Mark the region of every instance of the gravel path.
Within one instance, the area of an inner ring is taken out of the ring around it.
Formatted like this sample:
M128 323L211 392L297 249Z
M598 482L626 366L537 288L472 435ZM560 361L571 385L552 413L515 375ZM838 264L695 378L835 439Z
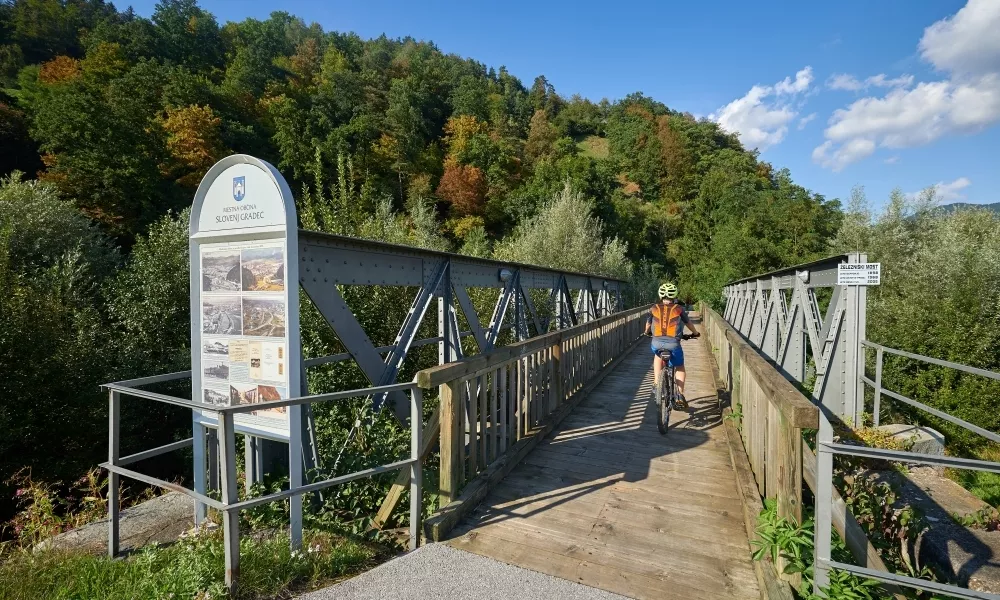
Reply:
M356 577L336 585L300 596L300 600L425 600L435 598L481 600L541 599L548 600L624 600L625 597L514 566L488 558L454 549L443 544L431 544L390 561Z

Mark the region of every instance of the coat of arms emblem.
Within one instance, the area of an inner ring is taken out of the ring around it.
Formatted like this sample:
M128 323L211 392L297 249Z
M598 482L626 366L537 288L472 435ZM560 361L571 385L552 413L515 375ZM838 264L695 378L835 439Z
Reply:
M243 200L245 196L245 176L238 176L233 178L233 197L237 202Z

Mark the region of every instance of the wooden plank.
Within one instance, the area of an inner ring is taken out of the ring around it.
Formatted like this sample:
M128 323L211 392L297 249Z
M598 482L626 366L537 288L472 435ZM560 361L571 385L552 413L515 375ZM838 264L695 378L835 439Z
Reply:
M653 479L661 477L684 479L692 479L691 484L716 487L726 490L733 489L732 470L717 469L705 469L698 464L698 460L652 461L647 459L631 460L604 456L600 453L580 455L572 455L553 451L547 447L537 447L532 454L532 460L527 462L555 470L563 470L585 474L607 472L620 473L643 479Z
M476 391L474 385L462 385L463 400L468 418L466 433L467 431L467 479L471 480L475 478L479 472L478 461L478 424L479 422L477 397L473 395Z
M766 497L779 499L778 483L779 471L784 466L782 458L779 454L778 442L780 437L781 424L780 419L781 412L774 403L770 402L768 398L763 398L764 411L766 415L765 427L764 452L764 477Z
M500 419L498 397L499 397L500 375L500 368L491 373L490 408L490 445L491 449L490 462L494 461L500 452L499 448L500 440Z
M496 537L498 541L512 542L572 559L588 561L620 572L659 579L669 586L672 593L678 596L697 597L698 593L710 593L714 596L739 597L741 580L733 577L726 571L695 555L674 553L669 556L626 554L584 537L575 536L558 539L544 532L521 529L516 531L494 526L476 530L473 535L478 538L482 536ZM714 577L704 577L707 569ZM458 546L462 541L453 544Z
M510 364L506 363L500 367L498 372L499 376L499 413L500 429L499 433L500 439L500 446L499 450L501 454L506 452L508 446L509 434L508 428L509 422L508 406L510 406L507 384L509 377Z
M444 507L458 497L458 492L463 481L463 453L465 433L461 426L462 416L464 412L462 405L462 396L464 385L454 381L440 387L441 434L440 432L441 449L439 496L439 506Z
M587 536L605 545L614 547L624 554L635 553L641 555L655 553L662 555L683 554L710 556L722 561L741 563L748 569L752 569L748 546L733 544L718 545L707 543L701 538L687 535L682 531L678 532L661 530L635 524L629 519L623 520L611 519L600 516L595 518L585 517L568 510L552 510L539 515L521 518L512 518L501 513L481 509L476 511L473 522L469 525L476 528L488 525L496 525L515 530L531 529L545 530L555 537L567 535Z
M711 594L695 589L686 589L676 582L624 572L591 561L575 559L529 546L472 532L453 543L456 548L487 556L561 578L639 599L688 598L694 600L714 598Z
M803 482L802 465L803 438L801 430L792 426L787 417L778 411L780 426L777 432L777 454L779 462L777 481L778 515L792 519L797 523L802 523L802 486Z
M571 456L599 458L627 463L640 462L645 463L656 462L679 466L683 470L690 469L699 476L707 476L704 470L718 471L722 474L730 474L732 469L727 456L719 456L717 460L706 462L702 460L705 454L701 455L697 461L692 461L684 452L665 452L660 448L651 448L623 443L619 444L612 440L608 440L598 447L590 443L590 439L585 438L581 440L571 440L560 442L549 440L539 446L538 451L554 452Z
M479 420L481 465L485 468L490 462L489 451L489 443L488 422L491 418L489 412L487 399L488 387L488 376L484 374L479 376L478 380L479 386L478 400L479 406Z
M554 506L565 509L581 503L624 510L634 509L637 514L654 515L664 511L709 523L721 522L728 526L733 519L739 520L737 525L742 526L742 509L736 496L720 496L708 493L686 492L672 488L639 487L624 481L611 478L593 482L575 482L553 488L551 482L521 478L512 473L491 494L488 500L489 510L506 509L515 505L548 501ZM745 548L745 540L741 547Z
M401 469L383 502L372 524L372 529L381 529L389 520L400 500L404 490L408 489L410 482L410 476L409 469ZM436 446L441 431L440 422L440 405L432 413L424 427L421 438L421 444L420 457L423 462Z

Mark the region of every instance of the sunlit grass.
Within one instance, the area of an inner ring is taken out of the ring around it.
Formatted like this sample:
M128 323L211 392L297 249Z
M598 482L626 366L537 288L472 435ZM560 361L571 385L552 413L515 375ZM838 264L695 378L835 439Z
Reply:
M994 507L1000 507L1000 474L982 471L947 469L947 475L979 498ZM1000 462L1000 447L988 446L978 451L974 458L996 462Z
M81 552L13 550L8 552L0 565L0 600L71 599L131 600L177 598L208 600L212 598L227 598L224 583L224 554L221 532L215 532L165 546L148 546L125 558L116 560ZM379 547L326 533L306 532L302 550L291 552L286 535L248 536L241 541L240 588L236 598L247 599L288 597L292 590L301 591L360 572L388 554Z

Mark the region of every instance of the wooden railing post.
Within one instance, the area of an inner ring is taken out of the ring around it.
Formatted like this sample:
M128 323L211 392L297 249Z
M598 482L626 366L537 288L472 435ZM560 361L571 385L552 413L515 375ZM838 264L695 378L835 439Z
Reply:
M550 411L556 411L563 401L562 384L561 351L561 342L554 344L551 348L551 352L550 367L549 371L550 375L550 392L552 400L550 408Z
M463 462L464 433L461 428L462 396L460 383L456 380L440 386L440 416L441 425L440 444L441 448L439 506L442 507L456 499L463 480Z

